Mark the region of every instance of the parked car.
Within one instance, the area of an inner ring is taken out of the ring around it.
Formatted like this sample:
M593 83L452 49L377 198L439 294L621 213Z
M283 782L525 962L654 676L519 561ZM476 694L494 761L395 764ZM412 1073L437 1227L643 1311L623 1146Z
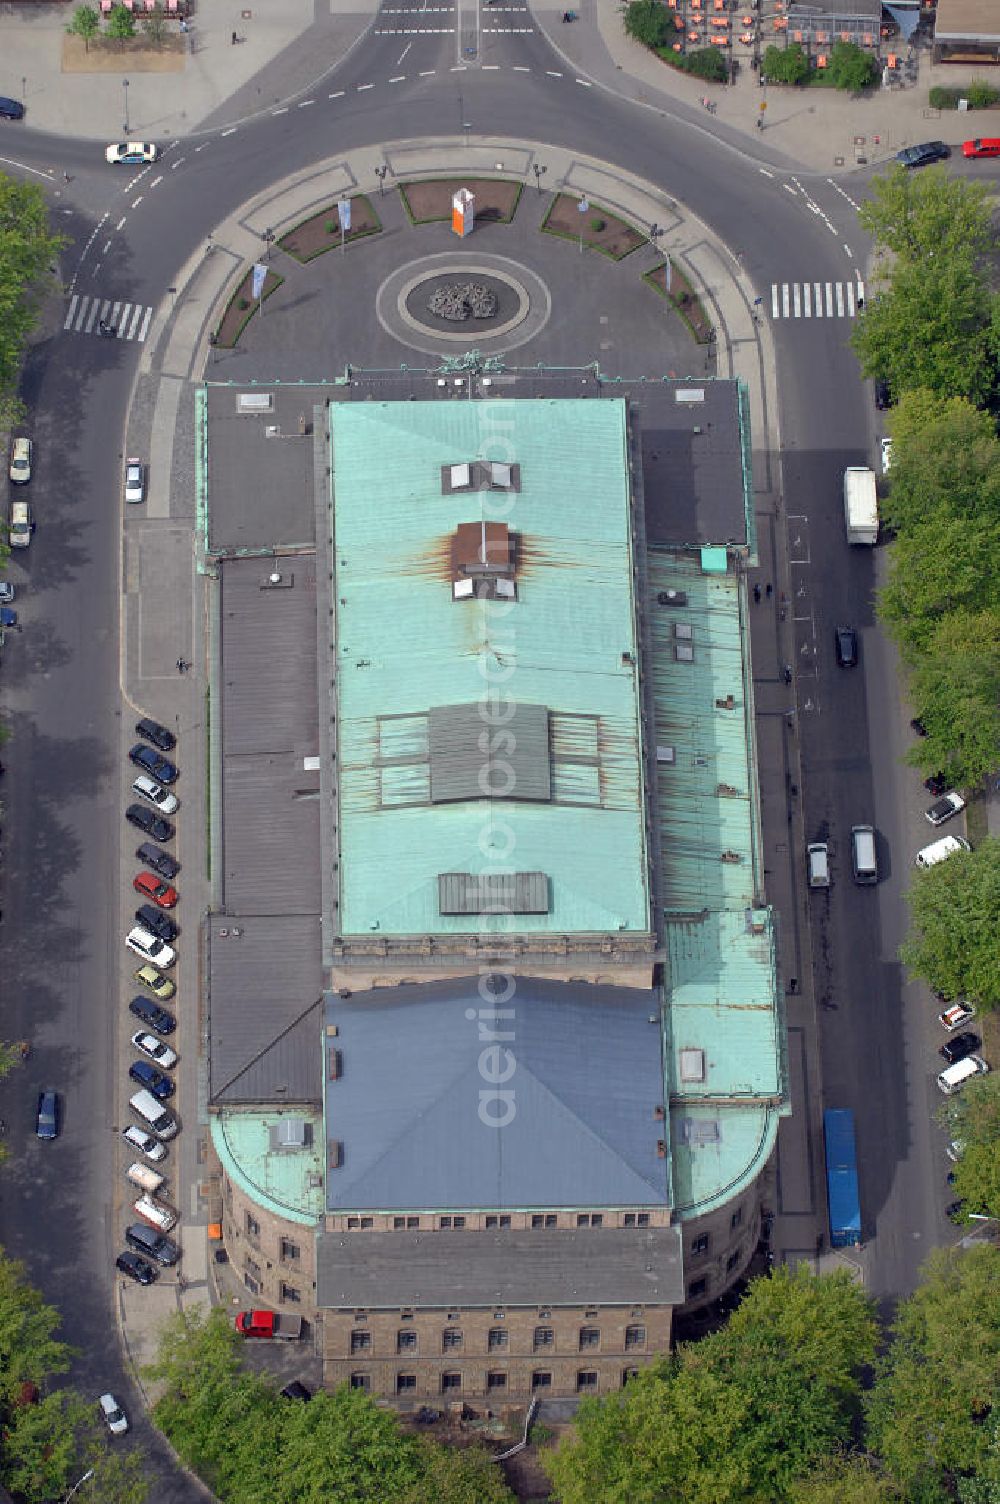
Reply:
M946 775L942 773L936 773L924 780L924 788L930 793L936 796L944 794L947 789L950 781Z
M139 1051L154 1061L164 1069L172 1069L177 1063L177 1056L175 1051L154 1035L142 1030L135 1032L131 1039L132 1045Z
M131 1124L121 1131L123 1139L132 1147L154 1162L162 1161L166 1157L167 1151L165 1146L155 1137L136 1125Z
M857 635L854 629L846 626L837 626L835 630L835 638L836 656L839 667L851 667L856 666L858 659L858 652Z
M22 102L9 97L0 96L0 118L19 120L23 118L25 110Z
M176 745L176 737L169 729L149 718L142 718L135 725L135 733L139 736L152 743L163 752L169 752Z
M934 826L941 825L966 807L966 801L955 791L950 791L925 810L925 818Z
M153 962L158 968L165 968L173 965L176 959L176 954L172 948L141 926L136 926L126 934L126 945L146 961Z
M175 832L172 824L153 810L137 804L130 804L125 811L125 817L128 822L160 842L172 839Z
M171 1266L177 1263L181 1253L179 1245L172 1239L145 1223L135 1223L126 1228L125 1241L129 1247L142 1254L150 1257L160 1264L166 1266Z
M891 436L883 436L881 440L881 465L883 475L887 475L891 469L892 461L893 442Z
M910 726L917 736L924 738L928 735L926 727L922 719L918 717L910 720Z
M173 814L179 806L179 802L176 796L146 774L142 774L132 782L132 791L155 806L161 814L168 815Z
M159 155L156 144L137 142L125 142L108 145L105 152L106 160L110 165L142 165L154 162Z
M174 1017L157 1003L139 995L131 1000L128 1007L133 1016L161 1035L167 1035L173 1032L176 1026Z
M117 1436L127 1433L129 1425L126 1415L112 1394L106 1393L99 1396L99 1405L104 1419L111 1434Z
M17 611L9 606L5 605L0 605L0 627L7 628L14 628L17 624Z
M977 138L963 142L962 150L964 158L987 158L1000 156L1000 138Z
M146 987L159 999L163 1001L168 1000L173 997L176 992L176 985L173 980L159 972L155 967L149 964L144 964L133 973L133 980L139 984Z
M59 1103L57 1093L52 1089L46 1089L39 1093L36 1117L36 1135L40 1140L47 1141L53 1140L58 1136L59 1128Z
M158 1272L146 1259L135 1253L126 1252L118 1255L115 1262L117 1270L141 1285L148 1286L155 1282Z
M33 450L32 441L27 436L20 436L13 439L9 472L9 479L16 484L27 483L31 477Z
M893 405L891 390L888 381L884 378L880 377L874 379L874 400L877 410L886 410Z
M172 784L178 776L178 771L175 765L154 748L144 743L138 743L130 749L128 756L131 762L150 774L152 778L163 784Z
M947 1144L945 1150L947 1158L953 1163L957 1163L961 1158L964 1152L964 1141L957 1139L953 1139Z
M124 487L124 501L129 504L142 503L145 498L145 466L138 458L127 458L125 464Z
M139 925L148 930L159 939L169 944L174 940L179 932L178 927L174 921L160 909L150 904L142 904L135 910L135 917Z
M30 507L27 501L17 500L12 503L11 508L9 535L9 547L14 548L26 548L29 544L34 528Z
M957 1001L952 1003L938 1015L939 1021L944 1028L950 1032L974 1017L976 1010L973 1006L962 1001Z
M135 851L136 858L150 867L157 874L168 881L172 880L180 869L180 865L171 855L152 843L144 843Z
M4 580L0 580L0 602L7 604L12 604L15 598L15 587L11 582Z
M312 1397L312 1392L305 1384L298 1380L293 1380L282 1388L279 1393L281 1397L304 1402L308 1402Z
M167 909L175 906L178 900L178 894L176 889L161 878L150 872L142 871L134 878L133 885L135 891L151 899L158 907Z
M968 1031L953 1036L940 1047L938 1052L948 1064L952 1064L975 1052L980 1048L981 1040L975 1033Z
M929 141L905 148L896 153L896 161L907 169L911 169L950 158L950 149L943 141Z
M129 1078L153 1094L160 1102L169 1099L175 1091L175 1085L172 1079L155 1068L147 1060L133 1062L129 1068Z

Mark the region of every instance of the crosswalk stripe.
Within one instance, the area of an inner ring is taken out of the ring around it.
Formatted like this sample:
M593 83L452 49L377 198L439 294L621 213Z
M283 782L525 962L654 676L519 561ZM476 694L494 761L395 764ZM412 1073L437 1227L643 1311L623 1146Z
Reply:
M96 298L83 327L83 333L90 334L99 315L99 307ZM84 304L81 310L81 324L86 313L86 304L88 300L84 300ZM79 329L82 325L78 323L77 328Z
M844 302L842 285L838 282L835 286L835 292L838 317L843 317L844 313Z
M845 288L845 294L847 306L847 316L852 319L855 315L854 290L852 284L847 284Z
M117 330L118 338L128 341L144 342L155 310L151 306L111 300L89 295L73 294L69 302L63 326L65 331L86 334L96 333L99 322L107 322Z
M144 342L146 337L153 313L153 308L150 306L145 309L145 315L142 321L138 335L138 342Z
M782 285L782 314L786 319L789 314L789 288L787 283Z
M825 283L826 307L826 317L833 317L833 301L832 292L833 284L829 283Z
M863 308L865 294L863 282L859 280L856 285L857 287L857 302L859 311Z
M821 284L818 282L814 282L814 300L815 314L817 318L823 317Z
M811 288L810 283L804 283L803 289L804 316L807 318L811 317L812 311Z
M143 311L142 306L138 304L134 306L134 312L132 317L130 326L123 336L128 340L134 339L136 331L142 316Z
M79 301L79 295L74 294L71 299L69 307L64 324L64 330L70 329Z
M800 291L799 284L795 283L792 288L793 298L793 316L797 318L800 316L801 307L800 300Z
M851 281L832 283L809 282L797 283L771 283L771 319L855 318L864 311L863 283Z
M772 284L771 292L772 296L772 318L777 319L779 315L779 308L778 289L777 284Z

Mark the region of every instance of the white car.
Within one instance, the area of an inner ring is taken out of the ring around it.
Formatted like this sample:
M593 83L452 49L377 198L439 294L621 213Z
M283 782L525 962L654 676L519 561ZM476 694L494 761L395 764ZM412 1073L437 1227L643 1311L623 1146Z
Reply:
M99 1405L108 1428L112 1435L123 1435L129 1430L129 1424L127 1418L114 1396L108 1392L99 1397Z
M179 802L176 796L147 775L141 775L134 780L132 787L133 792L146 800L157 808L161 814L169 815L175 812L179 806Z
M177 1056L174 1050L160 1040L154 1035L144 1031L137 1031L130 1040L136 1049L165 1069L172 1069L177 1063Z
M4 580L0 580L0 604L11 605L15 599L15 588L13 584Z
M957 1002L950 1005L938 1015L940 1024L950 1033L966 1023L975 1016L976 1010L974 1006L961 1002Z
M166 1147L151 1135L135 1125L130 1125L122 1131L122 1136L129 1145L136 1149L152 1161L157 1162L165 1159L167 1151Z
M126 503L142 503L145 498L145 467L142 461L137 458L128 458L125 463L124 496Z
M27 483L31 477L32 451L32 444L30 439L24 436L13 439L10 467L9 472L10 480L14 483Z
M955 791L949 791L928 808L925 812L925 818L934 826L940 825L957 814L966 807L966 802L962 796Z
M159 154L156 144L138 142L113 143L106 148L106 161L112 165L142 165L156 161Z
M126 945L145 960L151 962L160 969L172 966L176 959L176 953L171 947L141 926L136 926L125 937Z
M881 463L883 475L888 474L890 470L892 462L893 443L892 438L888 436L884 436L881 440Z
M29 504L25 501L13 501L11 508L9 535L9 544L11 548L23 548L29 545L34 525L32 519Z

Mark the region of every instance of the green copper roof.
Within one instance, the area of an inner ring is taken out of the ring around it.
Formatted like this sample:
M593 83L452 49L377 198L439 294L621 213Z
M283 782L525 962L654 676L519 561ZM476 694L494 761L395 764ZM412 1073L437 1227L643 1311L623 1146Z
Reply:
M618 400L456 400L335 404L331 408L335 551L336 721L339 785L341 930L345 934L645 931L650 927L638 718L625 403ZM453 599L453 545L458 526L491 524L506 524L515 560L516 600ZM549 911L500 914L440 913L438 875L447 874L544 874ZM527 797L468 798L468 768L456 767L480 717L483 737L500 736L508 712L518 716L518 749L510 757ZM491 459L518 467L514 490L450 490L449 466Z

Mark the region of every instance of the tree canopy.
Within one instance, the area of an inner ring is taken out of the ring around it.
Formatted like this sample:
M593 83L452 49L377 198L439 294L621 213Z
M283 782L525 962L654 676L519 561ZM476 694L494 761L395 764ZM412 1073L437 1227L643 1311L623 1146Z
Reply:
M1000 839L986 838L974 851L958 853L917 875L907 895L911 914L911 930L901 949L901 957L914 973L947 998L968 997L983 1011L1000 1005L1000 948L996 944L1000 918Z
M15 395L28 337L36 325L40 303L49 286L51 265L65 243L64 238L50 234L45 201L41 188L35 184L18 182L0 173L0 424L8 424L21 414Z

